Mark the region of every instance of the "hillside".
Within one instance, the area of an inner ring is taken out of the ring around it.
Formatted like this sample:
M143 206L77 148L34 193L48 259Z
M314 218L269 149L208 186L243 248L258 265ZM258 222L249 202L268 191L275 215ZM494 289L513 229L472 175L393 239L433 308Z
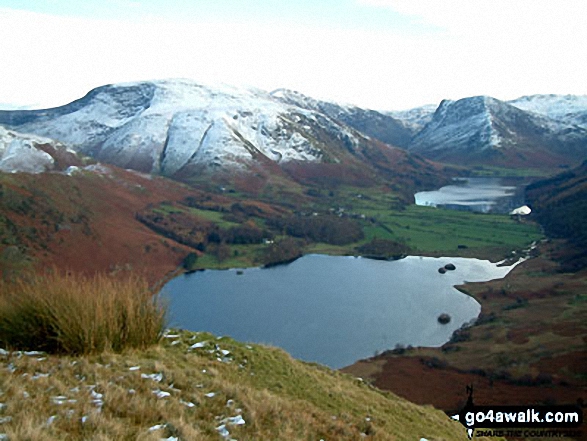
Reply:
M279 349L240 343L224 337L170 330L160 345L147 350L81 357L60 357L32 352L27 353L0 351L0 422L0 432L10 439L38 439L49 440L86 439L196 440L241 439L319 439L432 440L466 440L466 430L439 410L410 403L392 394L380 392L359 380L322 367L297 361Z
M335 103L317 100L297 92L285 89L279 89L270 93L273 97L287 104L294 105L300 108L322 113L335 120L339 121L356 130L372 138L393 146L402 147L407 147L415 131L411 125L402 122L394 118L393 115L378 112L374 110L364 109L354 106L346 106Z
M197 193L171 181L122 170L112 166L92 165L78 169L70 175L63 173L43 173L39 174L17 173L0 173L0 266L3 273L30 267L42 268L56 265L64 269L87 273L129 270L148 275L152 283L177 268L189 249L157 234L136 220L135 214L149 204Z
M369 188L346 186L331 190L313 186L289 188L290 192L265 192L257 199L240 190L221 188L205 191L184 185L163 177L155 177L94 163L66 173L0 173L0 266L4 275L30 268L56 267L82 273L131 271L146 274L152 284L184 265L184 269L245 267L258 266L290 260L305 253L321 253L351 255L374 252L382 257L406 253L426 255L459 255L501 259L513 248L524 246L541 236L533 225L521 224L499 215L477 216L473 214L406 205L402 192L383 186ZM370 244L377 244L377 250L365 251Z
M579 269L587 266L587 209L587 161L579 167L548 179L539 181L532 184L526 189L527 199L533 209L533 215L542 226L550 237L567 239L568 247L561 255L561 259L569 269Z

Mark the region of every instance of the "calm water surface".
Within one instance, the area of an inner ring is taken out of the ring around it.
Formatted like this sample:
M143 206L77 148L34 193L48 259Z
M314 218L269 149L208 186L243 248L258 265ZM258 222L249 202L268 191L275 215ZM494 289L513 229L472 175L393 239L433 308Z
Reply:
M481 307L474 299L459 292L453 286L468 281L484 281L505 276L512 267L498 267L490 262L475 259L411 257L396 261L380 261L360 258L308 255L290 264L266 269L245 269L240 276L236 270L217 271L211 270L184 275L169 281L162 294L170 300L170 325L196 331L208 331L218 335L227 335L242 341L265 343L281 347L297 358L318 362L338 369L360 359L373 356L375 352L393 348L398 344L418 346L440 346L448 340L455 329L478 316ZM457 270L442 275L436 270L450 262L456 264ZM440 325L436 319L440 313L447 313L453 318L448 325Z
M415 205L438 206L459 210L474 211L479 212L508 213L514 209L524 205L524 185L528 182L519 178L467 178L456 180L454 184L443 187L437 190L415 193Z

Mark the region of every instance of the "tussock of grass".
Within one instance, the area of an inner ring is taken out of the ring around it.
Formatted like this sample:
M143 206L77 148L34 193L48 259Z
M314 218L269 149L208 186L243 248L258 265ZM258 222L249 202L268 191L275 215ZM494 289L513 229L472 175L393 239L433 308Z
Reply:
M3 346L20 350L40 350L51 353L72 354L82 354L99 353L105 350L119 352L127 348L144 348L158 341L163 331L165 322L165 311L153 297L145 280L134 276L123 279L99 275L89 278L78 275L62 275L55 273L41 276L33 275L26 279L0 283L0 342Z

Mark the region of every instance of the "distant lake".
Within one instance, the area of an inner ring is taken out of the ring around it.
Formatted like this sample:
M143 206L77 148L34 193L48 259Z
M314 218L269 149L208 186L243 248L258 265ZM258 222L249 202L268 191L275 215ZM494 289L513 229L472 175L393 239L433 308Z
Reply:
M446 207L452 209L481 212L506 213L525 204L523 187L527 182L520 178L465 178L456 180L454 184L443 187L437 190L420 192L415 194L415 205Z
M242 341L270 344L284 349L296 358L318 362L334 368L343 367L363 358L373 356L375 352L393 348L398 344L418 346L439 346L445 343L457 328L478 316L481 307L474 299L459 292L453 286L468 281L483 281L504 277L512 267L499 267L488 261L460 258L409 257L396 261L381 261L362 258L316 255L307 255L290 264L265 269L255 268L242 270L242 276L235 270L208 270L180 276L167 283L162 293L170 302L170 325L195 331L208 331L218 335L226 335ZM448 325L439 324L437 318L442 313L448 313L452 319ZM438 268L452 262L457 269L440 275Z

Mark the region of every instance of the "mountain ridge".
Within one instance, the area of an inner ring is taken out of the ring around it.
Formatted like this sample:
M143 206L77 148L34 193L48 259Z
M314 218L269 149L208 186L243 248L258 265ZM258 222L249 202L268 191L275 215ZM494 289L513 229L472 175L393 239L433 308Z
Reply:
M300 168L321 169L338 168L337 174L367 175L378 174L385 168L384 179L388 179L396 171L393 163L381 158L401 157L394 147L432 160L461 165L487 165L547 168L576 165L587 156L587 96L535 95L504 102L485 95L454 100L443 100L437 108L426 106L402 112L383 112L318 100L287 89L277 89L271 92L223 85L207 86L188 79L175 79L105 85L94 89L78 100L52 109L0 111L0 123L9 129L57 140L80 153L121 167L188 180L207 171L215 173L252 170L265 176L296 173ZM433 167L423 164L424 174L432 172Z
M575 124L587 129L587 95L568 95L546 94L537 94L535 95L523 96L514 100L507 101L508 103L524 110L544 115L548 117L570 125Z
M190 182L203 176L228 177L247 172L250 178L268 182L274 178L330 185L348 182L370 184L379 181L398 181L401 176L409 182L417 180L428 186L441 182L437 166L368 135L306 103L303 107L258 89L227 86L205 86L190 80L160 80L153 82L127 83L103 86L89 92L86 96L67 105L51 109L28 111L0 111L0 123L12 129L58 140L81 154L90 156L99 161L143 172L158 174ZM355 108L354 113L367 120L370 111ZM391 117L378 114L381 119L392 121ZM337 106L329 105L331 115Z
M387 144L399 147L406 147L414 133L412 129L407 125L396 119L391 115L374 110L361 108L356 106L342 105L336 103L318 100L312 98L295 91L284 89L278 89L271 92L272 96L285 103L294 105L298 107L319 112L340 121L358 131Z

